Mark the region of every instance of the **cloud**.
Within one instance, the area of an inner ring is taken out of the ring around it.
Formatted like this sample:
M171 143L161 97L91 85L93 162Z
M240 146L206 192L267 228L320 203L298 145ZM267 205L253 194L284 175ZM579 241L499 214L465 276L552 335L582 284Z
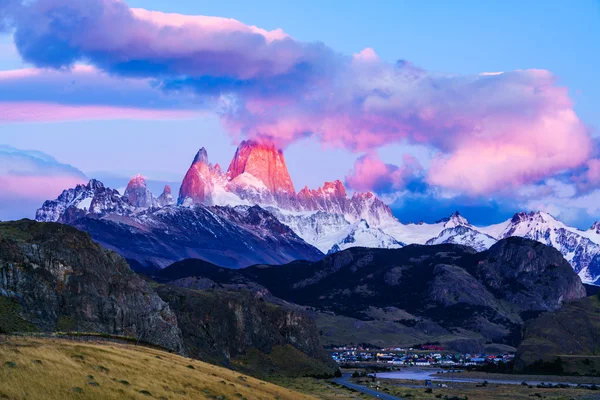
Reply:
M415 158L409 155L404 155L404 164L401 166L383 163L376 155L365 155L356 160L353 170L346 178L346 185L350 188L359 191L373 191L380 194L387 194L402 190L422 172L421 166Z
M127 79L108 75L91 66L75 65L69 70L58 70L35 68L0 71L0 122L18 122L124 118L139 119L170 119L188 118L201 112L203 105L191 95L171 96L152 87L150 79Z
M509 72L485 72L473 75L452 75L429 72L403 60L393 64L381 60L370 47L350 56L341 55L323 44L299 42L280 30L268 31L227 18L170 14L129 8L123 0L38 0L21 6L10 18L16 46L23 59L40 68L67 70L82 62L89 63L110 76L138 80L166 94L166 99L190 97L204 106L218 108L224 124L236 135L272 140L282 147L308 136L330 146L343 147L352 151L372 153L382 146L401 143L427 145L437 153L428 171L427 182L440 188L476 196L501 192L542 181L550 177L582 166L589 160L592 148L589 132L575 113L566 88L558 86L555 77L546 70L520 70ZM358 161L353 180L357 186L381 182L367 173L382 167L369 158ZM109 99L97 98L94 105L113 105ZM395 187L400 180L393 178L384 185ZM85 98L72 97L74 103L85 102ZM36 97L34 92L22 95L29 98Z
M22 150L7 146L0 145L0 194L0 219L9 219L25 217L33 217L31 211L41 206L43 201L55 198L66 188L85 182L87 178L82 172L72 166L61 163L49 155L35 151Z

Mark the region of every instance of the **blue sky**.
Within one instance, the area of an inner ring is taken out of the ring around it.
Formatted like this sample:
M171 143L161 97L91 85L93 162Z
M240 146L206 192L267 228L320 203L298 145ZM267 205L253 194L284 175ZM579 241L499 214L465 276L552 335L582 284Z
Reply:
M128 0L128 6L183 14L227 17L268 30L281 28L298 42L321 42L338 52L349 56L371 47L384 62L393 63L404 60L433 73L471 75L487 72L539 69L548 70L558 78L558 85L567 87L577 115L594 138L600 123L600 81L596 75L600 69L600 2L582 0L575 2L510 1L494 2L468 1L451 2L439 1L265 1L257 2L223 0L216 2L198 1ZM60 122L0 123L0 144L42 151L87 173L132 175L139 172L162 181L176 181L183 175L197 148L207 146L211 161L227 166L235 150L234 140L214 113L207 112L189 119L156 121L132 120ZM496 222L518 210L540 205L583 228L600 217L591 209L578 200L579 211L568 212L574 203L561 199L554 204L549 198L529 199L516 202L505 196L490 194L465 195L461 193L410 193L400 189L383 195L394 200L395 213L404 221L436 220L457 209L477 224ZM305 185L315 188L327 180L342 179L350 173L355 162L364 152L329 146L313 139L290 142L285 152L289 170L298 190ZM398 165L406 153L414 155L423 164L428 164L430 149L398 142L379 147L377 153L383 162ZM0 71L29 67L13 48L11 35L0 35Z

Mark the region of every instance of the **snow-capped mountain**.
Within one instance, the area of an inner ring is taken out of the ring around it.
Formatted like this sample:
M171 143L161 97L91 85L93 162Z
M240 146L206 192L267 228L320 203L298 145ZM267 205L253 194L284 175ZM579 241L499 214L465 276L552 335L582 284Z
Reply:
M449 227L443 230L435 237L426 242L427 245L432 245L449 243L465 245L473 248L478 251L482 251L487 249L497 242L497 240L490 236L465 225L458 225L453 227Z
M479 251L485 250L501 239L511 236L519 236L539 241L558 249L571 264L585 283L600 282L600 223L595 223L587 232L572 228L543 212L519 213L503 223L477 228L457 212L435 223L403 224L394 217L390 208L372 193L354 193L350 197L341 181L327 182L317 189L302 188L297 194L287 169L284 156L273 144L245 141L240 144L226 172L217 164L210 163L206 148L198 151L183 180L176 201L167 185L160 197L154 197L141 174L132 179L122 195L95 180L65 191L55 200L45 202L36 215L36 220L67 223L89 231L97 240L132 258L131 249L119 249L118 233L135 236L133 253L159 247L169 254L162 262L157 254L152 262L160 266L175 257L175 249L182 252L181 257L211 258L216 264L240 266L229 259L218 261L213 248L203 247L207 243L213 243L207 237L218 238L226 232L224 246L216 246L233 258L247 246L249 255L254 247L258 257L244 256L246 261L262 262L268 259L266 255L270 250L280 262L301 258L310 259L351 247L397 248L410 244L428 244L454 243L469 246ZM260 233L258 242L244 241L242 233L253 230ZM187 242L180 237L188 235L182 226L193 232L200 245ZM156 243L143 243L142 237L150 232ZM265 249L277 242L278 248ZM233 230L224 220L238 227ZM184 241L188 247L180 248Z
M370 227L365 220L350 222L343 214L331 213L323 211L311 212L285 212L277 208L269 207L268 210L274 214L280 221L288 226L304 240L326 254L352 247L401 248L404 244L377 228Z
M518 236L538 241L559 250L580 276L584 282L596 282L600 277L600 268L595 267L592 261L600 254L600 235L596 234L597 222L589 231L584 231L568 226L547 213L543 212L536 212L526 213L522 212L516 214L509 220L502 223L478 228L482 232L487 234L498 240L512 236Z
M127 199L130 205L134 207L145 208L152 207L155 201L154 197L151 192L148 188L145 179L139 174L130 181L124 193L123 197Z

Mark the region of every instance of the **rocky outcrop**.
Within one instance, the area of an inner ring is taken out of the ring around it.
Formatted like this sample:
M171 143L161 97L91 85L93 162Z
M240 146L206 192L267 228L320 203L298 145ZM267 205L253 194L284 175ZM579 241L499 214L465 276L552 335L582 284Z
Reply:
M243 141L239 146L229 166L227 173L228 177L232 180L245 173L252 175L264 184L268 190L276 196L295 196L295 190L284 159L282 151L277 149L273 143L267 143L252 141Z
M206 149L203 146L196 155L190 167L185 176L180 188L178 204L183 205L202 204L211 205L215 202L213 198L215 185L218 185L221 174L220 168L218 168L209 163L208 156Z
M511 237L500 241L489 249L476 266L468 270L498 296L524 309L540 311L550 311L558 309L566 302L585 297L587 292L580 279L558 250L535 241L528 240L517 237Z
M235 368L236 360L244 357L252 349L269 356L277 346L291 346L313 359L312 374L317 375L328 374L332 375L337 369L330 356L325 353L319 340L318 331L314 322L302 312L266 303L254 294L247 291L238 292L221 290L202 291L192 290L163 285L158 288L158 292L162 299L167 301L176 314L183 333L186 350L194 357Z
M154 198L147 186L145 179L142 175L138 174L138 175L131 179L127 186L127 187L123 196L133 207L146 208L152 207L154 202Z
M176 202L173 196L172 195L172 190L170 186L169 185L165 185L164 189L162 194L157 198L158 206L162 208L162 207L171 206L176 204Z
M87 216L94 218L110 213L121 215L129 214L133 209L129 202L123 198L117 190L106 188L102 182L92 179L85 185L78 185L74 188L63 191L61 195L55 200L46 201L41 208L36 211L36 220L42 222L57 222L66 224L70 224L79 219Z
M317 260L324 256L319 250L303 241L288 227L277 220L272 214L257 206L219 207L209 207L198 205L193 207L169 207L156 210L150 209L139 212L134 215L108 215L102 218L81 218L71 224L77 228L90 233L93 239L102 245L117 252L129 261L136 271L149 270L166 267L174 262L187 258L198 258L231 268L238 268L260 263L282 264L299 259Z
M0 224L0 295L17 301L23 311L21 317L43 331L67 331L96 332L130 336L177 351L183 350L181 332L177 325L177 318L166 303L160 299L147 282L135 275L124 260L114 252L105 249L92 241L89 235L68 226L51 223L38 223L27 220Z
M284 266L255 266L237 271L235 276L212 271L207 278L220 285L241 284L265 288L274 297L324 312L366 321L373 320L373 308L399 310L408 317L398 318L397 323L411 327L425 321L457 336L447 335L442 339L455 346L458 338L462 338L461 345L473 344L472 351L479 351L485 342L514 346L520 342L522 323L544 312L557 309L568 302L585 296L585 290L579 278L557 250L534 241L520 238L509 238L500 241L489 250L478 253L466 246L447 244L431 246L411 245L398 249L381 249L353 248L330 255L317 262L298 261ZM183 279L185 267L179 263L177 267L177 279ZM190 276L203 276L202 271L188 267ZM162 272L169 274L171 266ZM413 337L422 337L416 331Z

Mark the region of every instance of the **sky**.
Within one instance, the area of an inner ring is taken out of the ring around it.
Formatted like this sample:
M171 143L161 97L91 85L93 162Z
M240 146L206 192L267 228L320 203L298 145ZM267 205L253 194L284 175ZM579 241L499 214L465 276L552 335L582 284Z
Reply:
M62 186L97 176L118 187L138 172L159 184L180 182L198 147L207 147L210 161L227 166L239 141L246 138L275 141L283 150L296 188L321 186L324 181L342 179L351 190L372 190L388 202L401 221L435 221L457 210L478 225L499 222L516 212L542 209L581 229L600 219L600 164L597 147L600 95L600 4L596 1L561 2L399 1L223 1L105 0L39 0L25 7L18 0L0 0L0 147L0 167L0 185L10 188L0 195L0 219L30 217L42 200L58 196Z

